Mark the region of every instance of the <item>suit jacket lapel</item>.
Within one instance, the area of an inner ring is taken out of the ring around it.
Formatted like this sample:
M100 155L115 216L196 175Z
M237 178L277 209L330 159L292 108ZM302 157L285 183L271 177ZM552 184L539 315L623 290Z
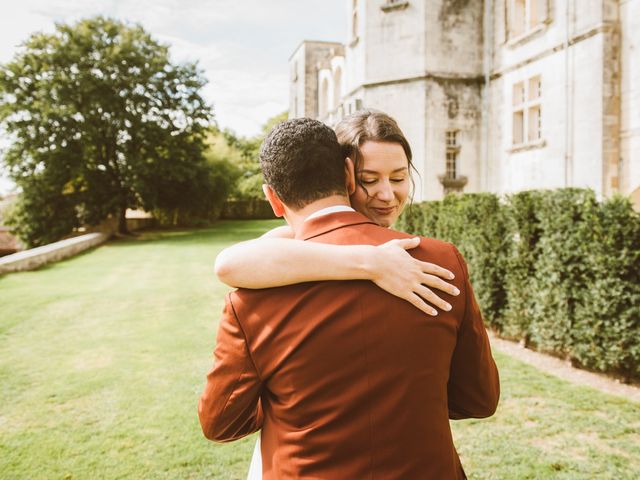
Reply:
M296 233L295 238L301 240L307 240L334 230L348 226L367 223L376 224L365 216L357 212L335 212L310 219L304 222L300 229Z

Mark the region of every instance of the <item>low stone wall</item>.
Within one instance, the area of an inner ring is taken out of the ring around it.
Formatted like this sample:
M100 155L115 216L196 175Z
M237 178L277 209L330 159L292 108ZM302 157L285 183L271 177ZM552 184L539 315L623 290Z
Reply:
M45 264L63 259L77 254L83 251L103 243L109 239L110 235L103 233L91 233L79 236L63 240L39 247L23 251L0 258L0 274L10 272L30 270L35 269Z

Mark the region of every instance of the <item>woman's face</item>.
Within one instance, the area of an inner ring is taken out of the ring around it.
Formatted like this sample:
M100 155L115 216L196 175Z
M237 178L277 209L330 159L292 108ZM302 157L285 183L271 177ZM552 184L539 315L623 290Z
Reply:
M360 148L360 162L356 176L358 180L355 191L350 197L353 208L378 224L385 227L391 226L401 213L408 197L410 188L409 163L402 146L398 143L371 141L367 141Z

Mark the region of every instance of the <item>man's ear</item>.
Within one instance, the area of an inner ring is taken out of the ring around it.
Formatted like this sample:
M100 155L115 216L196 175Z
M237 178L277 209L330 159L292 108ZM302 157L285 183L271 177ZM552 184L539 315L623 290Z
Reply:
M276 217L283 217L285 212L284 205L270 185L264 184L262 186L263 192L269 202Z
M350 157L345 157L345 175L347 194L351 195L355 192L356 186L355 169L354 164Z

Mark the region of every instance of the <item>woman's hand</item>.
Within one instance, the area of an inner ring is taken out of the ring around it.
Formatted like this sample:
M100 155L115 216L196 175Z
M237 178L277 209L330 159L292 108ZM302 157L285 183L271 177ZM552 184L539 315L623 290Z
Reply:
M451 310L451 305L436 295L432 289L440 290L454 296L460 293L457 287L441 279L454 279L453 273L437 265L419 260L412 257L407 251L420 245L420 237L409 239L395 239L377 247L372 260L372 281L381 288L388 292L409 302L417 308L430 315L435 316L438 312L428 302L443 310L447 311Z

